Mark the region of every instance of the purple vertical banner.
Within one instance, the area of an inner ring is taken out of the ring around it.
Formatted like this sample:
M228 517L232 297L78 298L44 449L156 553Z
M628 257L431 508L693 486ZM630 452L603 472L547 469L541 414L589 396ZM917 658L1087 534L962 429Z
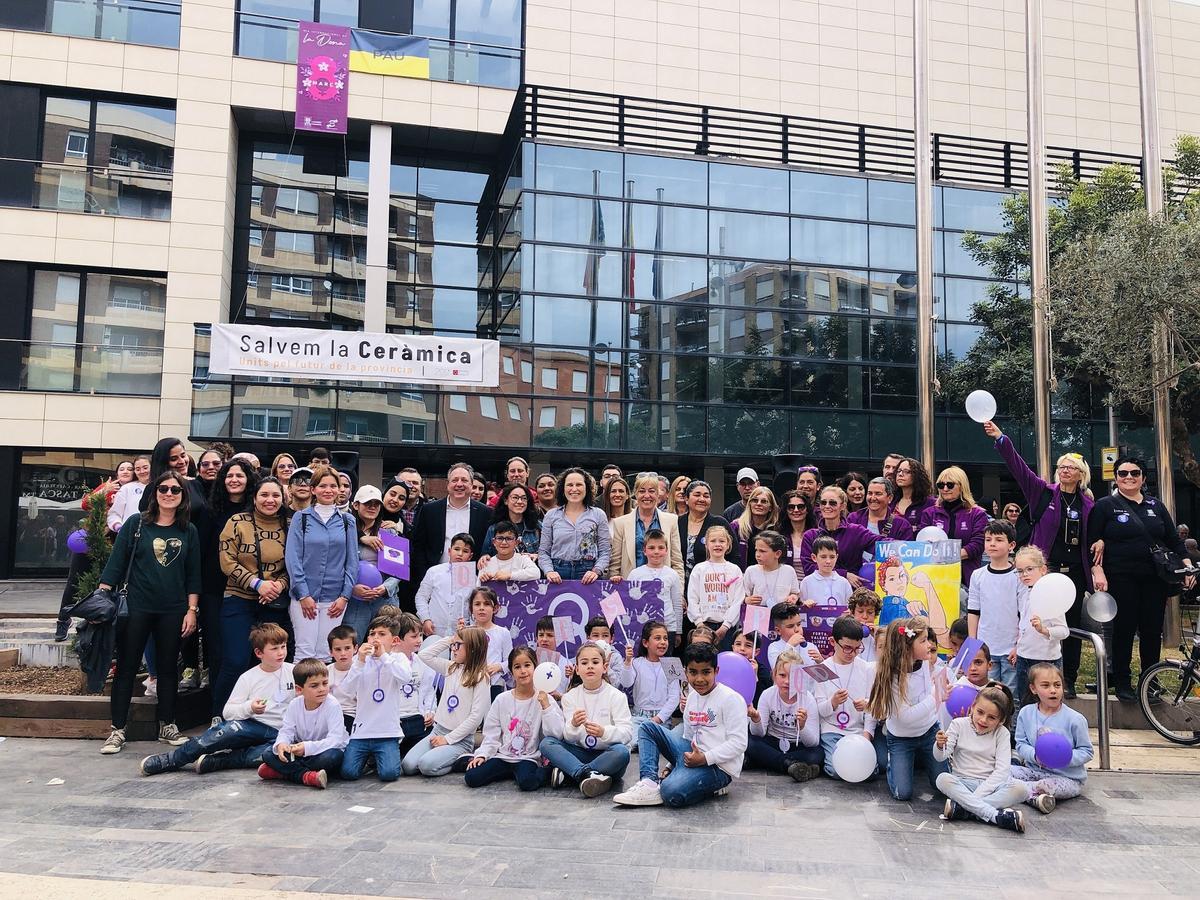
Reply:
M297 73L297 87L295 125L296 130L341 134L347 133L348 117L348 84L351 31L348 27L307 22L300 22L298 28Z

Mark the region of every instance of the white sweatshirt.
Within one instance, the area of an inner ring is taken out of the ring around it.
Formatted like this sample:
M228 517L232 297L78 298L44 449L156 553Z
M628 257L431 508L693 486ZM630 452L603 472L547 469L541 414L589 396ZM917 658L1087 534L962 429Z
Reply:
M661 722L667 723L678 707L680 696L679 682L663 673L661 663L657 661L651 662L647 657L636 657L630 666L624 668L621 673L620 686L625 689L633 688L633 711L648 718L658 716Z
M745 583L744 590L746 596L756 595L762 597L762 607L769 609L792 594L799 594L799 584L795 569L790 565L781 566L769 573L760 565L755 564L748 567L743 577Z
M562 698L562 711L564 723L562 740L590 750L603 749L614 744L629 744L633 738L633 727L626 695L606 681L602 681L597 691L589 691L581 684L567 692ZM585 710L588 721L603 726L603 734L598 738L588 735L583 725L576 726L571 723L576 710Z
M478 584L485 584L486 580L500 574L504 574L508 576L507 580L521 582L538 580L541 576L541 572L537 565L527 555L517 553L508 560L502 560L497 556L491 557L488 562L479 572Z
M487 660L489 664L498 664L502 670L491 677L490 684L495 685L504 685L508 671L508 658L513 648L511 633L505 628L494 623L485 629L488 640Z
M660 595L664 608L664 622L669 632L678 632L682 631L683 611L683 583L678 574L668 566L657 568L644 565L634 568L625 579L628 582L661 581Z
M338 687L343 691L354 693L356 700L356 712L351 739L399 738L402 732L399 725L401 703L404 698L403 689L409 685L412 675L410 661L403 653L388 652L379 657L369 656L364 662L356 655L348 675Z
M996 727L993 731L983 734L977 732L969 716L953 719L946 731L947 739L945 749L939 749L935 744L933 750L934 758L940 761L950 760L952 772L959 776L982 779L982 783L973 791L973 795L979 798L987 797L1011 780L1011 748L1008 728L1002 725Z
M278 729L283 724L283 717L287 707L295 696L292 672L293 664L284 662L278 670L267 672L259 665L248 670L239 677L223 710L223 719L228 720L238 720L253 719L263 724ZM262 714L252 714L251 704L258 699L266 700L266 709Z
M543 734L554 736L563 734L562 710L553 699L549 697L549 706L543 710L536 696L526 700L517 700L511 689L499 695L491 705L483 726L483 740L473 755L486 759L494 757L511 762L526 760L541 761L539 747Z
M744 580L741 571L736 564L730 562L714 563L706 561L695 565L688 583L687 616L696 625L708 622L723 623L731 628L739 624L745 589Z
M967 615L975 614L978 618L976 630L977 637L985 642L994 657L1007 655L1015 645L1018 636L1019 596L1022 586L1014 568L1009 568L1001 572L994 571L989 564L975 570L971 576L968 591Z
M433 713L437 706L436 673L415 655L411 658L404 656L409 662L411 673L408 681L401 686L401 696L399 706L399 714L401 718L419 714L423 715Z
M124 485L117 491L107 513L106 522L109 529L114 532L118 532L123 524L130 518L139 511L140 501L145 489L145 485L135 480Z
M460 618L470 618L466 603L466 599L475 584L456 590L452 589L451 572L451 563L443 563L431 567L424 576L416 594L415 601L418 618L423 622L428 619L434 623L434 633L441 636L451 635L456 632Z
M345 728L342 708L331 692L316 710L306 710L303 696L296 696L287 707L274 747L285 746L300 742L304 743L304 757L311 757L332 749L345 749L349 739Z
M789 749L799 745L814 747L819 743L821 730L817 702L811 693L807 690L789 703L784 700L777 687L773 685L762 693L755 708L759 715L759 722L750 721L749 728L751 734L789 741ZM803 727L797 725L797 714L801 706L807 712L807 718Z
M832 656L822 664L837 676L836 680L816 684L821 733L846 734L870 733L875 735L877 723L868 712L855 710L853 701L869 699L875 673L875 666L857 655L849 665L837 664ZM830 698L844 688L849 696L843 704L834 707ZM845 713L849 718L843 717L844 727L838 724L838 713Z
M1016 647L1017 655L1026 659L1044 661L1052 661L1061 658L1061 641L1069 636L1069 629L1063 617L1058 617L1042 620L1042 624L1050 633L1049 639L1031 625L1030 621L1029 602L1030 590L1022 585L1018 595L1020 621Z
M684 739L695 742L709 765L716 765L732 778L739 778L748 741L748 725L747 706L743 697L728 686L718 683L705 695L693 690L689 691L683 717Z
M936 723L939 704L934 693L931 668L927 661L917 671L907 675L907 700L903 703L899 700L895 682L892 686L893 694L892 711L886 719L888 733L897 737L917 737L922 735Z
M337 669L335 665L329 664L328 669L330 688L330 694L337 699L344 715L353 717L356 711L356 696L354 692L343 689L344 682L350 673L350 668L343 671Z
M490 687L487 677L471 687L462 683L463 668L442 655L457 638L452 634L421 650L418 658L436 672L443 674L445 681L442 694L435 713L434 722L447 730L444 738L449 744L459 743L474 733L486 716L490 702Z
M823 607L845 606L853 589L847 579L836 572L824 577L818 571L814 571L802 580L799 587L800 599L807 602L813 602L816 606Z

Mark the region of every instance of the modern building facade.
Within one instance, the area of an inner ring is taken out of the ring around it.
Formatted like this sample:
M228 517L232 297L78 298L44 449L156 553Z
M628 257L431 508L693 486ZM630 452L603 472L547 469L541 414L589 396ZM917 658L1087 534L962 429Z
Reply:
M0 392L0 576L59 568L85 486L166 434L269 453L319 445L360 451L366 478L412 464L436 472L453 455L494 470L514 451L533 458L535 469L613 459L626 467L697 473L722 484L741 463L770 468L801 456L832 472L875 467L886 451L918 452L917 417L919 330L931 327L940 368L990 338L971 318L995 279L962 246L963 233L1002 231L1001 200L1025 185L1024 2L930 0L936 322L917 319L912 57L913 5L909 0L758 0L734 5L706 0L108 0L9 0L0 6ZM502 342L499 388L455 393L422 386L217 377L208 372L208 325L218 321L490 337ZM1048 155L1085 175L1110 162L1140 162L1134 0L1060 0L1044 9ZM349 134L337 138L294 131L296 23L303 19L430 38L430 79L351 73ZM1158 0L1155 9L1162 142L1200 131L1200 5ZM1108 435L1104 397L1079 387L1054 396L1054 445L1096 458ZM994 457L976 425L943 397L935 420L937 457L986 475L981 494L1001 491ZM1130 422L1121 441L1148 446L1145 430ZM1015 422L1008 429L1029 449L1029 428Z

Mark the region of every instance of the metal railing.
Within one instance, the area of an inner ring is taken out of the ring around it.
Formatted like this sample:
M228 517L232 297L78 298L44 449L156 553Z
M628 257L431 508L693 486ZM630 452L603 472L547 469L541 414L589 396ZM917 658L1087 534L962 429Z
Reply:
M164 349L160 347L133 347L91 342L81 343L0 339L0 390L109 395L160 396Z
M1090 641L1094 649L1097 681L1097 727L1100 758L1099 769L1106 771L1111 769L1110 740L1110 729L1108 717L1108 699L1107 660L1105 644L1101 635L1079 628L1071 627L1070 632L1072 637Z
M170 219L173 175L161 173L160 167L144 168L136 162L125 165L86 165L0 157L0 172L8 189L0 194L0 204L17 207L163 220Z
M24 16L33 14L24 12L18 24L6 26L55 34L172 48L179 46L181 0L45 0L44 10L39 4L34 22Z
M520 85L522 51L516 48L478 42L429 37L430 80L515 89ZM255 13L238 12L237 17L235 54L239 56L291 63L296 61L298 20ZM392 34L373 31L369 33Z

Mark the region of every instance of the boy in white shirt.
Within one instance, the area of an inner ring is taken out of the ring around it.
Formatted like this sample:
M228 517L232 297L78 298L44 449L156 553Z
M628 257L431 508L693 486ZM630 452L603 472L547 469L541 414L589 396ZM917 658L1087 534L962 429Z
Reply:
M823 664L837 678L816 685L817 707L820 718L820 740L824 755L824 770L831 777L838 778L832 763L833 752L841 739L848 734L862 734L875 744L878 766L873 776L886 769L887 757L886 745L875 719L866 711L875 675L875 665L864 660L860 651L863 642L862 623L849 616L843 616L835 620L832 631L833 653Z
M881 597L872 589L861 587L852 592L847 604L849 614L863 626L863 636L860 657L864 662L874 662L877 657L878 627L876 623L882 607Z
M768 663L772 671L780 654L791 649L817 663L823 662L823 658L815 644L806 641L803 630L803 614L798 606L787 601L783 601L774 605L771 610L771 618L772 628L779 637L767 649Z
M422 645L421 622L412 613L400 612L395 617L399 631L392 651L407 658L410 668L409 679L400 687L399 720L402 736L400 744L401 757L430 733L438 700L436 686L436 673L416 655Z
M329 771L339 772L348 738L344 725L340 703L331 695L327 666L316 658L305 658L294 665L293 676L297 697L288 705L273 748L263 754L257 775L264 780L285 780L319 789L327 788Z
M478 583L483 584L489 581L533 581L541 578L541 572L537 565L526 555L516 553L518 537L515 527L511 521L505 520L496 524L493 537L496 552L479 571Z
M408 658L402 653L394 652L400 626L397 619L379 616L371 621L366 638L360 645L349 675L341 686L345 691L355 691L357 710L350 740L345 750L340 773L342 779L354 781L360 778L368 758L373 756L379 778L385 782L398 780L400 773L400 709L404 686L410 683L411 671Z
M251 628L249 638L253 651L260 662L239 677L223 710L224 721L167 753L147 757L140 762L140 771L145 776L176 770L194 762L196 773L201 774L232 768L257 768L265 751L269 752L283 721L284 712L294 696L292 664L286 662L288 635L282 627L274 623L262 623Z
M836 572L838 549L836 540L826 535L817 538L813 543L812 558L818 569L805 577L800 583L800 603L807 608L816 606L827 607L844 607L853 591L848 579Z
M968 634L984 641L991 650L991 679L1003 682L1016 699L1025 687L1018 683L1016 665L1008 659L1017 642L1019 609L1018 596L1021 586L1016 570L1010 559L1016 540L1015 530L1009 522L993 520L984 529L984 553L988 563L972 572L968 588L967 616Z
M338 701L342 711L345 729L348 733L352 730L356 706L356 698L353 692L342 690L342 686L349 674L358 645L358 637L353 627L346 625L339 625L330 631L327 638L333 665L327 669L331 695Z
M639 760L640 780L628 790L613 798L619 805L640 806L666 805L677 808L693 805L725 789L741 772L748 739L747 703L741 695L717 681L717 649L710 644L691 644L685 650L682 657L690 689L683 716L683 737L677 737L664 725L647 722L639 727ZM660 781L659 770L660 754L672 767L670 773Z
M653 528L645 532L644 543L645 565L635 567L624 580L631 582L660 580L662 584L659 596L663 603L663 621L668 630L668 651L675 646L682 629L683 609L683 584L677 573L667 564L668 554L668 543L665 535L661 530ZM614 577L613 581L621 580Z
M474 554L474 540L469 533L460 533L452 537L448 554L448 562L432 566L425 574L415 596L417 615L421 620L424 635L450 636L456 633L460 621L467 612L466 599L470 592L476 585L476 579L472 578L466 585L457 588L453 587L452 566L456 563L470 563Z

